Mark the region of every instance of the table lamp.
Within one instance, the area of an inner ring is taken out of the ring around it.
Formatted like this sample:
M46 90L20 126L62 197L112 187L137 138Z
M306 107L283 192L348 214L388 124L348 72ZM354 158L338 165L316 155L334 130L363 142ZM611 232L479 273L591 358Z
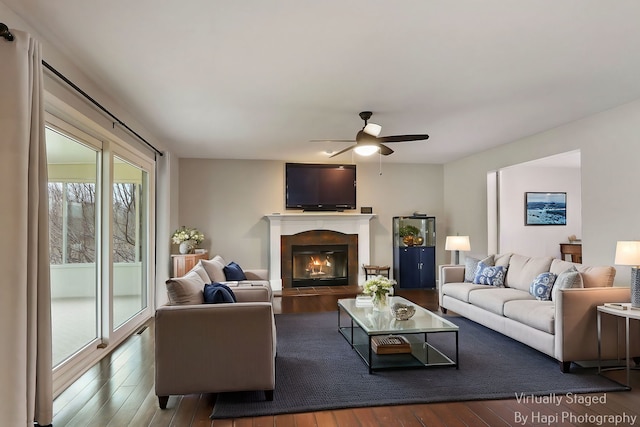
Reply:
M632 266L631 271L631 282L630 286L631 290L631 303L632 307L640 307L640 276L639 272L640 264L640 241L618 241L616 247L615 259L614 264L621 265Z
M469 236L446 236L445 250L454 252L454 256L455 264L459 264L459 251L470 251L470 243Z

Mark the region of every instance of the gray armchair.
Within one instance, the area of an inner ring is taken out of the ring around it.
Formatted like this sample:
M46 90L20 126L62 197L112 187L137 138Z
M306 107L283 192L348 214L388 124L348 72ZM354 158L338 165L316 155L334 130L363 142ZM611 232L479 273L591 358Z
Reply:
M155 391L162 409L166 408L169 396L199 393L211 393L241 391L264 391L267 400L272 400L275 386L275 367L276 341L274 315L268 289L248 286L233 288L238 303L220 304L170 305L157 308L155 322Z

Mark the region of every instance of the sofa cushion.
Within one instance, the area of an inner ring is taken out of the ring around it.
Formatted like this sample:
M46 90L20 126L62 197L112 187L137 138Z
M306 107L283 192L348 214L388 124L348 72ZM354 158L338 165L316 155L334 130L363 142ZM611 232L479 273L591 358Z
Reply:
M493 255L485 258L481 260L477 258L469 257L465 257L465 276L464 281L470 283L474 281L476 270L479 262L483 262L485 265L492 266L494 265L494 259Z
M241 267L235 262L231 262L223 268L224 275L227 281L242 281L247 279Z
M516 254L512 254L509 261L509 267L506 275L505 286L518 289L528 293L530 285L539 274L550 271L550 268L553 258L549 257L529 257Z
M557 276L554 273L546 272L537 276L531 284L529 292L533 296L538 300L543 301L551 301L551 291Z
M232 303L236 302L236 298L232 290L226 285L214 282L205 284L203 292L204 296L204 302L209 304L226 303Z
M504 303L504 316L541 331L553 334L555 333L555 312L554 303L550 301L526 300L513 300Z
M475 284L479 284L490 285L498 287L504 287L505 268L500 266L488 266L481 261L478 264L473 282Z
M503 254L497 254L493 256L494 258L494 265L497 266L501 266L507 268L509 265L510 259L512 255L512 253L507 253Z
M181 277L177 278L172 278L166 281L167 292L170 305L180 305L203 304L204 302L203 291L205 283L197 272L191 271Z
M503 309L504 305L507 301L518 300L536 300L528 291L523 291L511 288L503 288L491 287L487 290L472 290L469 294L469 303L501 316L504 315Z
M616 269L612 266L587 266L582 264L578 264L558 259L554 259L551 266L550 271L558 275L572 267L575 267L581 274L583 282L583 286L586 288L597 287L612 287L616 273Z
M224 273L224 268L225 266L224 261L221 257L217 256L209 260L200 260L209 277L211 282L222 282L226 281L226 277Z
M211 280L203 265L201 261L199 261L190 271L190 272L194 272L198 274L202 279L205 283L207 283L211 281Z
M556 301L557 297L557 293L562 289L583 288L583 284L581 275L578 271L575 266L573 266L565 271L559 274L555 282L552 290L551 299Z
M601 287L612 287L616 273L615 267L611 266L591 266L579 265L577 268L581 275L584 288Z
M469 293L474 290L479 289L483 289L487 290L493 288L489 286L469 283L447 283L442 286L442 293L464 302L469 302Z

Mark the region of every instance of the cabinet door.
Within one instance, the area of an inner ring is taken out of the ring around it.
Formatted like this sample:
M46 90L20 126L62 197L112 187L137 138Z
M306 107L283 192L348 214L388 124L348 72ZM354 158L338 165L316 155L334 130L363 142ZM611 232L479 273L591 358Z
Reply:
M418 268L420 277L419 282L421 288L435 288L435 247L422 247L420 249L419 264Z
M435 288L435 247L417 247L408 247L400 248L398 260L398 284L400 288Z
M419 248L415 247L406 247L400 249L399 256L399 274L398 283L400 288L421 288L420 279L419 263L420 253Z

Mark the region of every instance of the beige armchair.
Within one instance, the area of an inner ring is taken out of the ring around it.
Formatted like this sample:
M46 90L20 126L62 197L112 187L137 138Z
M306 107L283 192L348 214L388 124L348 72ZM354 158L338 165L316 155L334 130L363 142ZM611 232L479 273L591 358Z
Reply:
M157 308L155 323L155 391L162 409L166 408L169 396L199 393L211 393L241 391L264 391L267 400L272 400L275 386L275 367L276 341L274 315L268 290L248 286L233 288L238 303L220 304L169 305Z

